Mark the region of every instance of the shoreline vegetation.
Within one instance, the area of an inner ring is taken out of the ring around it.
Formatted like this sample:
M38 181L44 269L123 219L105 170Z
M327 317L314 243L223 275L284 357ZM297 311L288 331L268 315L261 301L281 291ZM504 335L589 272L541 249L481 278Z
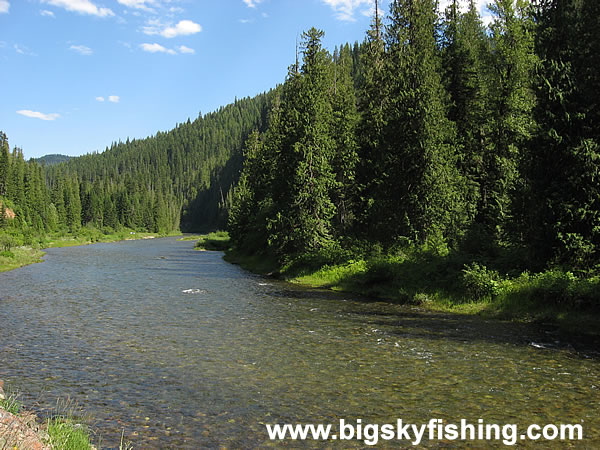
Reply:
M119 231L109 233L105 233L92 227L84 227L78 232L73 234L55 233L33 239L30 245L13 246L0 248L0 268L0 272L5 272L32 264L43 262L43 258L45 254L44 249L76 246L132 240L151 239L160 237L175 236L180 236L182 232L160 233L141 232L130 229L123 229Z
M81 450L91 450L97 448L92 444L91 432L86 424L87 418L69 401L59 401L50 416L43 420L33 412L26 410L18 399L19 395L10 389L3 391L4 382L0 379L0 448L35 450L58 449Z
M340 255L322 255L298 258L284 265L279 264L275 258L265 253L245 254L230 245L227 232L215 232L207 235L193 236L187 239L198 239L195 249L223 251L225 260L253 273L278 279L308 287L352 293L378 300L418 307L430 311L479 316L487 318L553 325L572 335L595 339L600 338L600 330L597 325L600 315L600 279L578 277L571 272L551 269L536 273L505 273L468 260L467 255L454 254L440 255L432 251L413 249L398 250L393 254L373 254L364 256Z

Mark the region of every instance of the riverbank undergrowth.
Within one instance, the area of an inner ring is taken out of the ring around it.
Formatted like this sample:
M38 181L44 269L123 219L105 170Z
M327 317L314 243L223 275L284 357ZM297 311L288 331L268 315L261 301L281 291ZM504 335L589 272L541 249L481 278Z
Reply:
M597 324L600 317L600 277L578 275L556 268L534 274L511 266L509 256L483 262L469 254L453 253L442 254L418 248L407 248L386 254L382 252L357 256L349 251L330 251L296 258L282 265L273 256L266 253L248 254L229 247L225 259L255 273L272 276L291 282L313 287L356 293L367 297L383 299L396 303L415 305L431 310L465 314L477 314L485 317L554 324L569 332L600 336Z
M86 245L97 243L104 243L128 240L146 239L170 236L179 236L181 232L175 232L164 234L135 231L127 228L116 230L100 230L94 227L87 226L74 233L55 233L37 236L14 236L3 234L8 245L3 245L0 241L0 273L35 263L43 262L42 258L45 254L42 249Z

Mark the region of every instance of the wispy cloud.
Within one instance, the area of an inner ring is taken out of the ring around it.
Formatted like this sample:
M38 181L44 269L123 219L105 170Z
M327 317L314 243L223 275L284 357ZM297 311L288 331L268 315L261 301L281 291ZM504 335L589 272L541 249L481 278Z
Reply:
M40 15L47 17L50 17L55 18L55 16L54 12L47 10L41 10L40 13Z
M119 4L123 5L130 8L138 9L143 10L149 12L156 12L152 7L157 5L157 2L154 0L117 0Z
M29 48L23 45L18 44L14 44L14 48L17 53L22 55L29 56L37 56L37 54L36 54L30 50L29 49Z
M172 55L176 54L175 50L165 48L165 47L157 43L150 44L148 43L144 43L139 46L144 50L144 51L152 53L165 53L172 54Z
M120 99L120 97L115 95L111 95L108 97L108 101L114 103L119 103Z
M195 50L186 46L183 45L178 47L179 52L183 54L195 54Z
M60 117L60 114L56 113L46 114L40 112L28 110L20 110L15 112L18 112L16 113L30 118L35 118L40 119L46 121L53 121Z
M198 33L202 31L202 26L190 20L181 20L176 25L166 24L166 25L155 19L147 22L147 25L142 28L143 32L148 35L160 35L166 38L173 38L179 36L190 35Z
M254 8L264 0L243 0L246 5L251 8Z
M10 8L10 4L8 0L0 0L0 14L3 13L8 13Z
M114 12L108 8L98 6L89 0L40 0L44 3L63 8L69 11L85 14L94 15L100 17L105 17L114 16Z
M323 0L321 1L331 7L334 11L338 20L344 21L348 21L352 22L356 20L354 16L356 10L360 8L365 8L368 12L374 2L373 0Z
M84 45L70 45L70 50L74 51L82 55L87 56L92 55L94 51L90 48Z
M101 96L99 96L94 99L99 102L104 102L105 100L105 98Z

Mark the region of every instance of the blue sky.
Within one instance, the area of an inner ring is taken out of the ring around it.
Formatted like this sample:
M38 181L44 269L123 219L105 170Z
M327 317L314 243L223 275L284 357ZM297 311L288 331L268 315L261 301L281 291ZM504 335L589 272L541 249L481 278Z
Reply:
M10 145L22 147L27 158L56 153L74 155L103 150L113 142L130 138L141 138L172 128L177 124L230 103L237 97L253 96L283 82L289 65L294 61L296 36L312 26L325 30L324 46L331 48L345 42L362 41L370 22L369 10L374 0L0 0L0 82L3 90L0 99L0 129L7 134Z

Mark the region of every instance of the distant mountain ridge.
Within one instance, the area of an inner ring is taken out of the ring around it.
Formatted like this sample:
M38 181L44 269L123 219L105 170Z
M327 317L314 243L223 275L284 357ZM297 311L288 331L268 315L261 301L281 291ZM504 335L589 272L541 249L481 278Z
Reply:
M40 164L49 166L62 163L70 160L72 157L70 156L58 154L50 154L39 158L34 159Z

